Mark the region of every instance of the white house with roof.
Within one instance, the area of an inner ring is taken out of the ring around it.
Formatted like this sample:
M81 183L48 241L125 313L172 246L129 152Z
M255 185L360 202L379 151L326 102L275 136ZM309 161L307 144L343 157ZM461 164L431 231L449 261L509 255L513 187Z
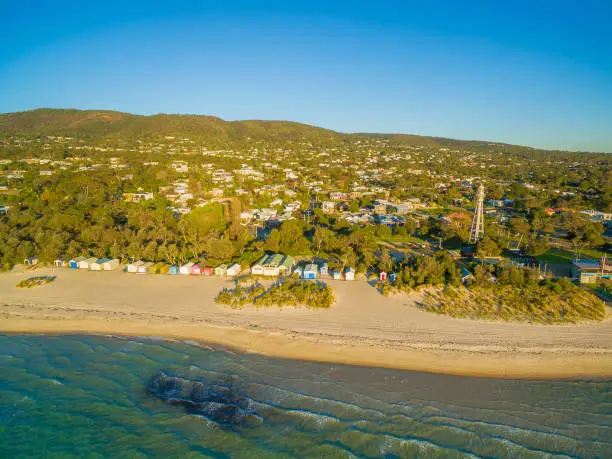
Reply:
M192 262L187 262L180 266L179 271L180 274L185 275L190 275L192 272L192 268L194 265L194 263Z
M79 269L90 269L91 265L97 262L98 259L94 257L90 257L79 262Z
M227 267L226 274L229 277L235 277L239 275L241 271L241 267L238 263L234 263Z
M305 279L316 279L318 274L318 266L313 263L309 263L311 264L307 264L304 268L302 277Z

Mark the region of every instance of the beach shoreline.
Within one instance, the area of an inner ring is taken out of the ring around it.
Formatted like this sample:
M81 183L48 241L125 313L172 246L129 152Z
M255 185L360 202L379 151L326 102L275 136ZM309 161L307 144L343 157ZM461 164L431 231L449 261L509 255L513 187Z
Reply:
M330 281L338 301L329 309L279 308L255 308L251 306L238 310L214 304L214 298L220 289L233 284L227 279L180 276L140 275L117 272L100 273L47 268L35 273L57 275L54 283L31 289L17 289L14 284L33 273L0 273L0 334L98 334L131 337L160 337L222 346L242 352L262 354L272 357L481 377L547 379L596 378L612 378L612 323L609 319L602 323L574 325L543 325L476 321L450 318L423 311L415 306L419 299L418 295L385 298L365 282Z

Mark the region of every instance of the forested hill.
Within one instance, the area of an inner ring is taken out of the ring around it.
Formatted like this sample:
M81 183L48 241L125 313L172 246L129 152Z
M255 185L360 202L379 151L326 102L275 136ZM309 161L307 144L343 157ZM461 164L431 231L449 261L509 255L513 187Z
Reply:
M144 116L112 111L59 109L39 109L30 111L0 114L0 135L37 135L71 136L89 140L147 139L161 139L167 136L180 138L187 137L193 140L203 140L215 144L239 142L249 139L276 142L281 142L289 140L310 142L320 144L341 142L346 136L333 131L298 123L283 121L236 121L228 122L216 117L197 115L171 115L163 114Z
M29 111L0 114L0 138L13 135L44 136L69 136L91 141L114 141L140 139L147 140L162 139L169 136L180 138L187 137L192 140L201 141L210 146L221 146L244 142L248 140L282 143L289 141L294 142L306 142L316 145L327 145L372 138L385 139L397 144L476 151L527 153L544 152L533 148L483 141L471 141L403 134L377 134L373 133L347 134L295 122L250 120L246 121L225 121L217 117L200 115L174 115L162 114L147 116L104 110L37 109Z

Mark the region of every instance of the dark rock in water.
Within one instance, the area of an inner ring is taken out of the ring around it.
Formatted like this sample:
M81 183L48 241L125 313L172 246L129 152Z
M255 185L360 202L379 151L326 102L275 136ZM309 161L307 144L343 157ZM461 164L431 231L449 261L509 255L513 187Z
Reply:
M253 401L245 395L245 385L232 376L223 377L220 381L212 383L175 376L171 376L161 372L152 377L148 385L149 393L169 404L183 406L188 413L201 415L220 424L232 426L251 422L257 418L253 409Z

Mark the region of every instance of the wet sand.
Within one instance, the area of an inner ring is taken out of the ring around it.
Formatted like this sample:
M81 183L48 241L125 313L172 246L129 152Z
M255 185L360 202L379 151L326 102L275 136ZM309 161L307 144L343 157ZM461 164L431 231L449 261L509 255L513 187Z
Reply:
M476 376L531 378L612 377L612 320L594 324L549 326L531 324L477 321L444 317L418 309L419 295L384 297L365 282L327 281L335 291L336 303L328 310L287 307L257 308L250 306L237 310L214 304L214 298L221 288L233 286L230 280L187 276L142 275L119 272L91 272L49 268L27 273L0 273L0 333L97 333L133 336L156 336L205 342L229 346L242 351L289 358ZM43 274L57 275L56 282L32 289L19 289L14 286L24 278Z

